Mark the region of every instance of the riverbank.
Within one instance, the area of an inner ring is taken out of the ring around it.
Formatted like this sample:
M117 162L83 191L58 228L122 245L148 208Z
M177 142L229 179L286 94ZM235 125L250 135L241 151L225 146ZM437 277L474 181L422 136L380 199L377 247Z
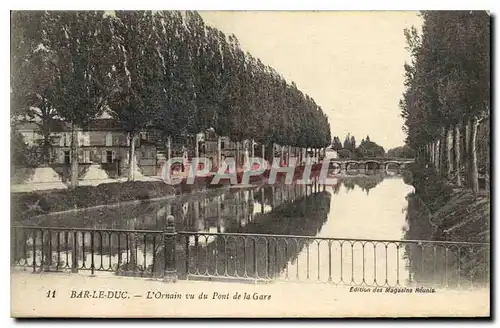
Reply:
M186 183L187 176L182 177L183 181L175 185L170 185L161 180L155 181L136 181L130 182L126 181L120 182L103 183L96 186L88 185L79 186L73 189L54 189L11 193L11 218L15 221L20 221L41 215L77 211L85 209L94 209L107 206L141 203L147 201L168 199L168 198L182 195L191 194L213 188L226 188L230 185L231 181L227 179L220 180L217 184L211 184L213 175L197 176L192 184ZM270 176L267 169L261 176L251 176L249 183L257 186ZM295 167L294 179L302 178L304 167ZM321 165L313 165L310 177L317 176ZM236 173L238 184L242 181L243 171ZM280 173L277 178L281 180L284 176ZM248 188L251 184L245 184L243 188Z
M433 169L418 164L414 164L409 167L408 174L405 179L415 187L415 191L408 195L408 202L407 217L408 227L406 234L406 239L443 240L469 242L490 242L490 193L475 193L468 189L456 187L438 175Z
M133 182L119 182L103 184L96 186L80 186L73 189L57 189L29 192L15 193L11 194L11 219L18 220L44 214L98 206L130 201L140 201L162 197L174 196L177 192L175 188L160 181L156 182L135 181Z

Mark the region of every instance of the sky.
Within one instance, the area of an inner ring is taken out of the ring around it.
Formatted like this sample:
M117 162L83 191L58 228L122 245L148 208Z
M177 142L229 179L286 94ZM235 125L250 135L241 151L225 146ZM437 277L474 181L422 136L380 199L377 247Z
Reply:
M207 24L217 28L227 34L235 34L239 40L242 48L261 60L264 64L272 66L289 82L294 81L299 89L310 95L329 117L332 136L339 136L342 142L348 132L355 136L358 144L367 135L387 150L404 144L405 135L402 129L403 122L398 104L404 90L404 63L409 61L403 30L412 26L420 30L422 22L417 12L405 11L353 12L331 11L314 12L302 11L289 12L285 11L201 11L201 15Z

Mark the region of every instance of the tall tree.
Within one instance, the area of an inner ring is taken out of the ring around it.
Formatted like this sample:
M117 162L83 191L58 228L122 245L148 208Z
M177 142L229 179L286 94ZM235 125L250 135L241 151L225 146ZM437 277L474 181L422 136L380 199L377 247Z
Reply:
M12 65L11 84L11 115L14 125L22 117L33 122L38 126L37 130L42 136L42 160L44 164L48 164L50 160L51 136L53 121L57 114L52 102L57 71L54 62L54 52L46 48L47 42L47 23L48 16L46 12L32 11L28 12L12 12L11 61Z
M47 41L46 48L53 52L52 64L57 68L54 89L50 97L50 102L57 110L58 115L71 124L71 187L78 186L78 151L77 128L83 128L92 120L101 114L112 90L112 81L110 77L111 65L107 62L106 58L111 40L111 33L107 28L106 19L103 11L60 11L47 13L47 23L45 27Z
M158 47L158 35L155 30L155 26L152 12L146 11L118 11L111 20L114 33L114 39L115 43L113 47L115 60L115 69L113 74L118 84L109 102L109 110L111 115L128 134L129 144L128 167L129 171L128 176L129 181L133 181L135 177L136 164L135 145L138 134L148 126L152 126L155 119L159 117L160 110L164 104L165 100L164 73L163 66Z
M490 100L490 19L488 13L481 11L442 11L438 12L422 12L424 21L421 38L414 28L405 31L412 62L406 65L406 89L401 104L408 144L419 152L425 151L425 158L430 159L444 176L448 176L454 169L455 181L461 183L460 174L462 170L462 162L465 162L466 180L469 187L476 191L478 190L477 142L476 138L478 122L489 116Z

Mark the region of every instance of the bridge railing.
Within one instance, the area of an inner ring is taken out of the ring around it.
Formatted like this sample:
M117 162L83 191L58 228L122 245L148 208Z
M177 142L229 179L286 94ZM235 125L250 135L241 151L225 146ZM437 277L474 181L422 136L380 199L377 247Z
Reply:
M360 286L401 287L405 286L471 289L489 285L490 256L488 243L447 242L443 241L354 239L262 234L186 232L176 232L171 221L164 231L54 228L50 227L12 227L12 266L35 272L66 271L88 271L92 274L104 274L162 278L169 281L180 279L198 279L219 280L321 282L341 285Z

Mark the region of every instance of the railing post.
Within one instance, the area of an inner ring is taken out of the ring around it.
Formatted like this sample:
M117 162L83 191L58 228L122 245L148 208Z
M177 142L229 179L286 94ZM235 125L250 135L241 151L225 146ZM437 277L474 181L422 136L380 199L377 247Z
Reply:
M78 235L76 230L74 231L73 232L73 246L72 259L72 263L71 272L74 273L78 273Z
M40 272L50 271L50 268L51 252L48 241L50 237L50 231L48 230L47 232L48 236L46 240L45 236L44 231L45 230L41 229L41 261ZM46 244L47 241L47 246Z
M176 255L176 239L177 233L175 230L175 221L173 215L168 215L166 221L166 225L164 229L163 235L164 243L164 274L163 281L169 283L178 281L177 280Z

